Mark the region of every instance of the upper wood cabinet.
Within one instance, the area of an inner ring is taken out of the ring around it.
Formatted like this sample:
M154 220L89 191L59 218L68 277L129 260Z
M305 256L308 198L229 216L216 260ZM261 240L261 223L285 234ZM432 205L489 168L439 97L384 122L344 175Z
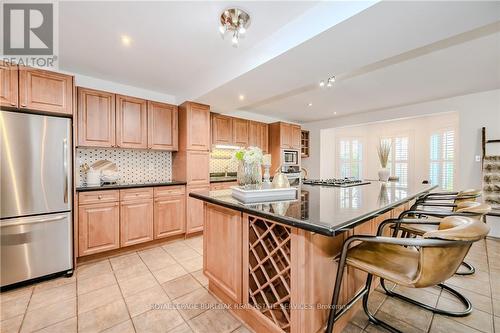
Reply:
M19 66L19 108L62 114L72 115L73 103L73 77L69 75L21 66Z
M144 149L148 147L147 140L147 101L142 99L126 96L116 95L116 139L118 147L127 148L140 148Z
M210 107L207 105L200 104L193 102L185 102L179 106L179 150L188 150L209 151L210 147Z
M254 146L258 147L262 149L264 153L268 152L268 124L253 121L249 121L249 141L248 146Z
M233 118L228 116L213 114L212 117L212 144L214 145L216 144L231 145L233 141Z
M239 146L245 147L248 146L249 140L249 121L244 119L237 118L233 118L232 121L232 128L233 140L232 140L234 145Z
M18 106L18 69L16 65L11 65L6 62L0 61L0 106L12 107L17 108Z
M153 149L174 151L178 149L178 113L177 106L156 102L148 101L148 112L147 110L148 118L148 148Z
M84 88L79 87L77 90L78 102L77 114L78 116L78 146L115 147L115 94Z
M291 148L296 149L301 149L301 127L297 125L291 125Z
M292 128L291 124L284 123L280 123L280 142L281 142L280 146L283 148L292 148Z
M120 236L119 232L120 228L120 215L118 202L107 202L101 203L82 205L78 206L78 255L82 256L119 248L120 244Z

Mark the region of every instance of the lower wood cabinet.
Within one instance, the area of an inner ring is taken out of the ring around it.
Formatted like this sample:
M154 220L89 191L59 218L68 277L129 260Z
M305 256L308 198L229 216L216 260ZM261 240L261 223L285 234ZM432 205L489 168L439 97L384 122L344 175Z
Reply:
M185 214L186 210L185 203L185 195L173 195L171 196L159 197L154 199L154 238L157 239L185 233Z
M78 217L78 225L79 235L78 240L79 256L88 255L109 250L120 248L120 215L119 202L110 202L108 203L97 203L79 206Z
M228 209L218 206L208 204L206 209L204 235L203 234L204 254L204 273L210 279L210 283L219 288L235 302L241 303L243 299L242 283L243 233L243 226L241 213L237 211Z
M120 246L124 247L144 242L153 240L153 198L149 199L144 199L122 202L120 204Z
M187 207L186 230L186 234L202 231L203 229L204 214L204 210L203 201L193 198L188 195L186 200L187 202ZM210 185L205 185L203 186L192 186L188 187L188 193L200 193L207 194L210 190Z

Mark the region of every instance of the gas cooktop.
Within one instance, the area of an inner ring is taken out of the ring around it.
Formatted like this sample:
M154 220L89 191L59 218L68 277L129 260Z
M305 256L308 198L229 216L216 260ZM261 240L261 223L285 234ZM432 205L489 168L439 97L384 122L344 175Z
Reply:
M361 185L370 184L370 183L371 182L353 178L349 178L345 177L347 178L335 179L336 178L328 179L309 179L303 180L303 184L314 185L328 186L341 187L346 187L357 186Z

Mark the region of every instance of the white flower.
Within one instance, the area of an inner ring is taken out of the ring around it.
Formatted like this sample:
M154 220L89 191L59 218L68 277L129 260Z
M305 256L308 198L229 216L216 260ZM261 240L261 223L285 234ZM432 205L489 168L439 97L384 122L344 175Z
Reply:
M241 149L236 151L233 157L237 160L243 161L250 164L253 163L257 163L262 164L263 154L261 149L257 147L249 147L246 149Z

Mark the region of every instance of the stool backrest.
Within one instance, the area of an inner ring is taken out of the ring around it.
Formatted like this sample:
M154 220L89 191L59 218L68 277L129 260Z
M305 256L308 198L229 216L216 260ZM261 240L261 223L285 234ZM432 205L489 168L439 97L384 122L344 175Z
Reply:
M463 202L474 202L481 196L482 192L481 190L471 189L465 189L467 190L460 191L457 195L454 201L455 204L457 205ZM456 210L456 209L457 208L453 209Z
M414 282L415 287L423 287L435 285L444 281L449 278L456 272L469 250L473 242L483 239L489 233L489 227L484 223L472 218L457 216L451 216L442 219L438 230L429 231L423 235L423 238L432 239L437 239L449 241L446 245L427 247L422 247L420 251L419 272Z
M491 210L491 206L487 204L482 203L473 201L470 201L466 202L462 202L458 204L455 211L459 213L467 213L475 215L470 217L472 217L478 219L476 220L481 220L483 216L490 212Z

